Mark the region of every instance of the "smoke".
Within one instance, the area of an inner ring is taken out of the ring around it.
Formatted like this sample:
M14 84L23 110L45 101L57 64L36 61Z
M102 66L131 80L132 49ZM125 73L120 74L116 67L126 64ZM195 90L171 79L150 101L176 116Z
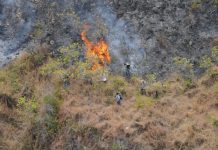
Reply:
M0 66L8 62L11 58L15 56L15 53L17 53L22 45L26 40L28 38L29 32L30 32L35 18L33 4L30 2L26 0L0 0L0 10L1 8L0 15Z
M5 5L10 5L15 4L15 0L7 0L5 1L4 2Z
M100 17L101 18L103 22L102 24L108 29L108 33L104 35L109 45L110 52L112 56L112 62L110 66L113 71L114 72L121 73L122 69L124 69L124 63L128 63L132 66L131 69L132 72L138 74L143 74L145 69L143 69L144 65L142 65L145 61L145 50L143 49L143 45L141 39L141 38L137 33L134 27L130 21L122 19L117 17L117 15L110 6L101 1L98 1L91 13L87 14L87 19L89 23L96 24L97 20L96 18Z
M93 28L88 35L89 39L93 41L97 40L102 35L106 40L109 45L109 49L112 57L112 63L109 65L113 72L121 73L124 68L124 63L128 63L131 64L131 72L142 74L145 69L141 68L145 65L141 65L145 62L145 51L142 43L141 38L137 33L135 28L131 21L122 19L117 17L117 13L111 8L107 2L99 0L89 0L79 1L64 0L66 1L54 0L58 4L57 10L69 10L71 6L79 16L81 21L85 24L86 22L91 24L92 28ZM27 0L0 0L0 15L0 27L4 30L0 30L0 61L0 65L8 59L6 58L13 56L26 41L28 39L28 35L31 31L34 24L35 16L34 5ZM64 20L60 22L61 26L49 26L55 31L54 35L55 39L66 41L66 36L60 34L56 34L59 32L63 33L65 27L68 27L70 31L75 32L80 32L77 30L71 31L77 29L76 26L77 19L73 18L66 16ZM96 35L91 35L91 33L97 33L98 30L100 32ZM49 5L50 1L45 1L44 3ZM101 27L104 27L108 30L106 31ZM74 25L75 26L70 26L70 23ZM56 20L57 23L60 20ZM52 12L57 13L58 11Z

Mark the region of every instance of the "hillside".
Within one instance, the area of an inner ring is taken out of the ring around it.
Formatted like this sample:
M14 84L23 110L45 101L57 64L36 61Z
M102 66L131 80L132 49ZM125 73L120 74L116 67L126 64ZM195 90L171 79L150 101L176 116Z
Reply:
M121 67L123 63L128 62L134 67L132 68L135 74L143 75L151 72L156 73L159 78L164 78L178 69L173 65L173 60L177 57L185 58L191 61L194 67L194 72L199 74L205 71L199 67L201 58L210 54L210 49L213 47L212 42L218 35L218 15L217 0L181 0L164 0L148 0L144 1L138 0L107 0L103 1L99 0L63 0L38 0L34 1L28 0L10 0L10 2L0 1L1 34L0 41L0 56L1 60L0 65L4 64L17 55L21 51L25 50L30 51L45 43L51 46L55 52L61 46L65 46L73 42L82 43L80 36L81 31L84 24L90 24L90 30L87 35L93 42L102 37L107 40L110 48L111 57L113 58L110 67L112 71L121 74Z
M217 114L218 106L218 67L212 67L209 73L198 79L194 79L191 82L181 76L174 74L167 79L162 81L151 81L147 90L150 94L146 96L140 95L140 78L134 77L128 80L121 76L108 75L108 82L103 82L94 76L93 80L79 76L75 76L78 68L73 66L66 71L73 71L66 85L66 81L63 77L64 68L59 68L55 58L51 58L48 53L42 53L46 49L40 49L39 53L29 54L25 53L19 58L0 71L0 89L1 93L0 98L0 128L0 149L8 150L21 149L79 149L109 149L113 150L126 149L133 149L137 150L146 149L207 149L217 150L218 129L217 125L218 113ZM121 106L116 104L114 96L118 90L123 94L124 98ZM158 91L158 96L152 94ZM40 64L41 61L45 62Z
M218 145L218 0L212 0L88 0L0 0L0 150L218 150Z

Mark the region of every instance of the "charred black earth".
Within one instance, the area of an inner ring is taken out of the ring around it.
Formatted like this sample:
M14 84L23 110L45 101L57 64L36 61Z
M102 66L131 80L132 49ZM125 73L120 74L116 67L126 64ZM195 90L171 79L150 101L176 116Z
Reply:
M37 0L33 1L29 0L7 0L9 1L0 0L0 51L1 65L5 64L11 58L21 50L25 49L30 50L42 43L50 44L54 52L61 46L66 45L72 42L77 42L82 43L80 36L83 24L88 23L93 27L88 36L94 41L103 36L107 41L110 47L110 51L112 56L112 63L110 66L113 72L121 73L120 69L125 62L129 62L132 66L132 72L136 74L155 73L161 77L165 76L175 70L175 66L172 60L176 57L181 57L189 59L194 66L196 73L200 73L199 65L199 61L202 56L209 54L212 47L211 42L214 38L218 36L218 8L213 0L205 0L199 3L194 1L184 0L185 1L177 0L168 1L158 0L147 0L143 1L139 0L107 0L103 2L96 0L85 0L81 1L77 0Z

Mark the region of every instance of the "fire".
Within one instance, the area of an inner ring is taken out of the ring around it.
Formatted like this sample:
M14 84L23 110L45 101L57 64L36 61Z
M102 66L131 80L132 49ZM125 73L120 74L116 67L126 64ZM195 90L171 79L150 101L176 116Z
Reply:
M92 68L90 68L94 71L103 67L107 64L105 63L109 63L111 62L111 58L109 52L109 47L107 43L104 39L101 39L96 43L91 42L87 37L87 32L85 31L84 30L81 34L81 38L85 44L87 49L86 56L88 58L92 58L93 56L93 58L97 57L97 60L93 60L95 61L92 64Z

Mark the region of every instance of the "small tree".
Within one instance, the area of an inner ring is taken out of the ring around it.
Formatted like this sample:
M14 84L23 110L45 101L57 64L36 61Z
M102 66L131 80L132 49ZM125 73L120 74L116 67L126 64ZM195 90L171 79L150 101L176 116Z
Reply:
M180 57L175 57L174 60L175 65L176 65L178 70L186 77L191 78L194 76L193 65L191 62L191 60L186 58Z

